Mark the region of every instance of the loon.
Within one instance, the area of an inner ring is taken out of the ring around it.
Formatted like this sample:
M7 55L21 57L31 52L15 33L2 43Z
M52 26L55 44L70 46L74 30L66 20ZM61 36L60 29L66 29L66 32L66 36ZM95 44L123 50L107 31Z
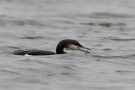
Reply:
M18 55L35 55L33 56L42 55L48 55L61 54L65 54L66 52L65 53L64 49L71 50L79 50L85 52L87 54L88 52L89 54L91 49L85 47L81 45L78 41L71 39L65 39L61 41L60 41L57 46L56 49L56 54L55 52L40 50L18 50L13 52L13 54Z

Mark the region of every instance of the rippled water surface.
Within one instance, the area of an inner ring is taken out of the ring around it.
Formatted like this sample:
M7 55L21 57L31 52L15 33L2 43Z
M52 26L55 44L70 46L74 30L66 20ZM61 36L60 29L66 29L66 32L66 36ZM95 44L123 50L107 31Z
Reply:
M135 87L135 27L135 0L0 0L0 90L65 90L133 90ZM68 38L77 40L83 45L88 47L92 49L91 54L86 56L83 52L75 51L68 51L68 54L61 55L39 56L21 56L13 55L12 52L16 50L23 49L35 49L48 50L55 51L56 46L59 41Z

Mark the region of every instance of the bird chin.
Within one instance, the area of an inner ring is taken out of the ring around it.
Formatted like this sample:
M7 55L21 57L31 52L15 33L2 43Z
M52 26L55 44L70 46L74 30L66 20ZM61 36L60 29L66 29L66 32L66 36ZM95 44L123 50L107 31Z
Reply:
M66 49L65 47L65 50L78 50L78 46L73 45L69 45Z

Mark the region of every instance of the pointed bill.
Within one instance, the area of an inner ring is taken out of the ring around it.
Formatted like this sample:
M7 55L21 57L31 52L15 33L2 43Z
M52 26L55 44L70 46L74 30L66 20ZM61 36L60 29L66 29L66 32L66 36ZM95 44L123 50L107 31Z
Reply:
M78 50L81 51L85 52L85 54L90 54L90 50L92 49L85 47L78 47Z

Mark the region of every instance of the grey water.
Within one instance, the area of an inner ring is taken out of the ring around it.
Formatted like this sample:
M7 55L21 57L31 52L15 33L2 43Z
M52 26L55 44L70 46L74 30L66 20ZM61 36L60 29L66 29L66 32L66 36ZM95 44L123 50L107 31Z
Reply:
M135 0L0 0L0 90L134 90L135 88L135 23ZM56 46L58 42L62 40L67 38L74 39L78 41L83 45L92 49L90 55L86 55L82 52L76 51L67 51L67 54L60 55L40 56L21 56L13 55L12 52L16 50L25 49L35 49L55 51Z

